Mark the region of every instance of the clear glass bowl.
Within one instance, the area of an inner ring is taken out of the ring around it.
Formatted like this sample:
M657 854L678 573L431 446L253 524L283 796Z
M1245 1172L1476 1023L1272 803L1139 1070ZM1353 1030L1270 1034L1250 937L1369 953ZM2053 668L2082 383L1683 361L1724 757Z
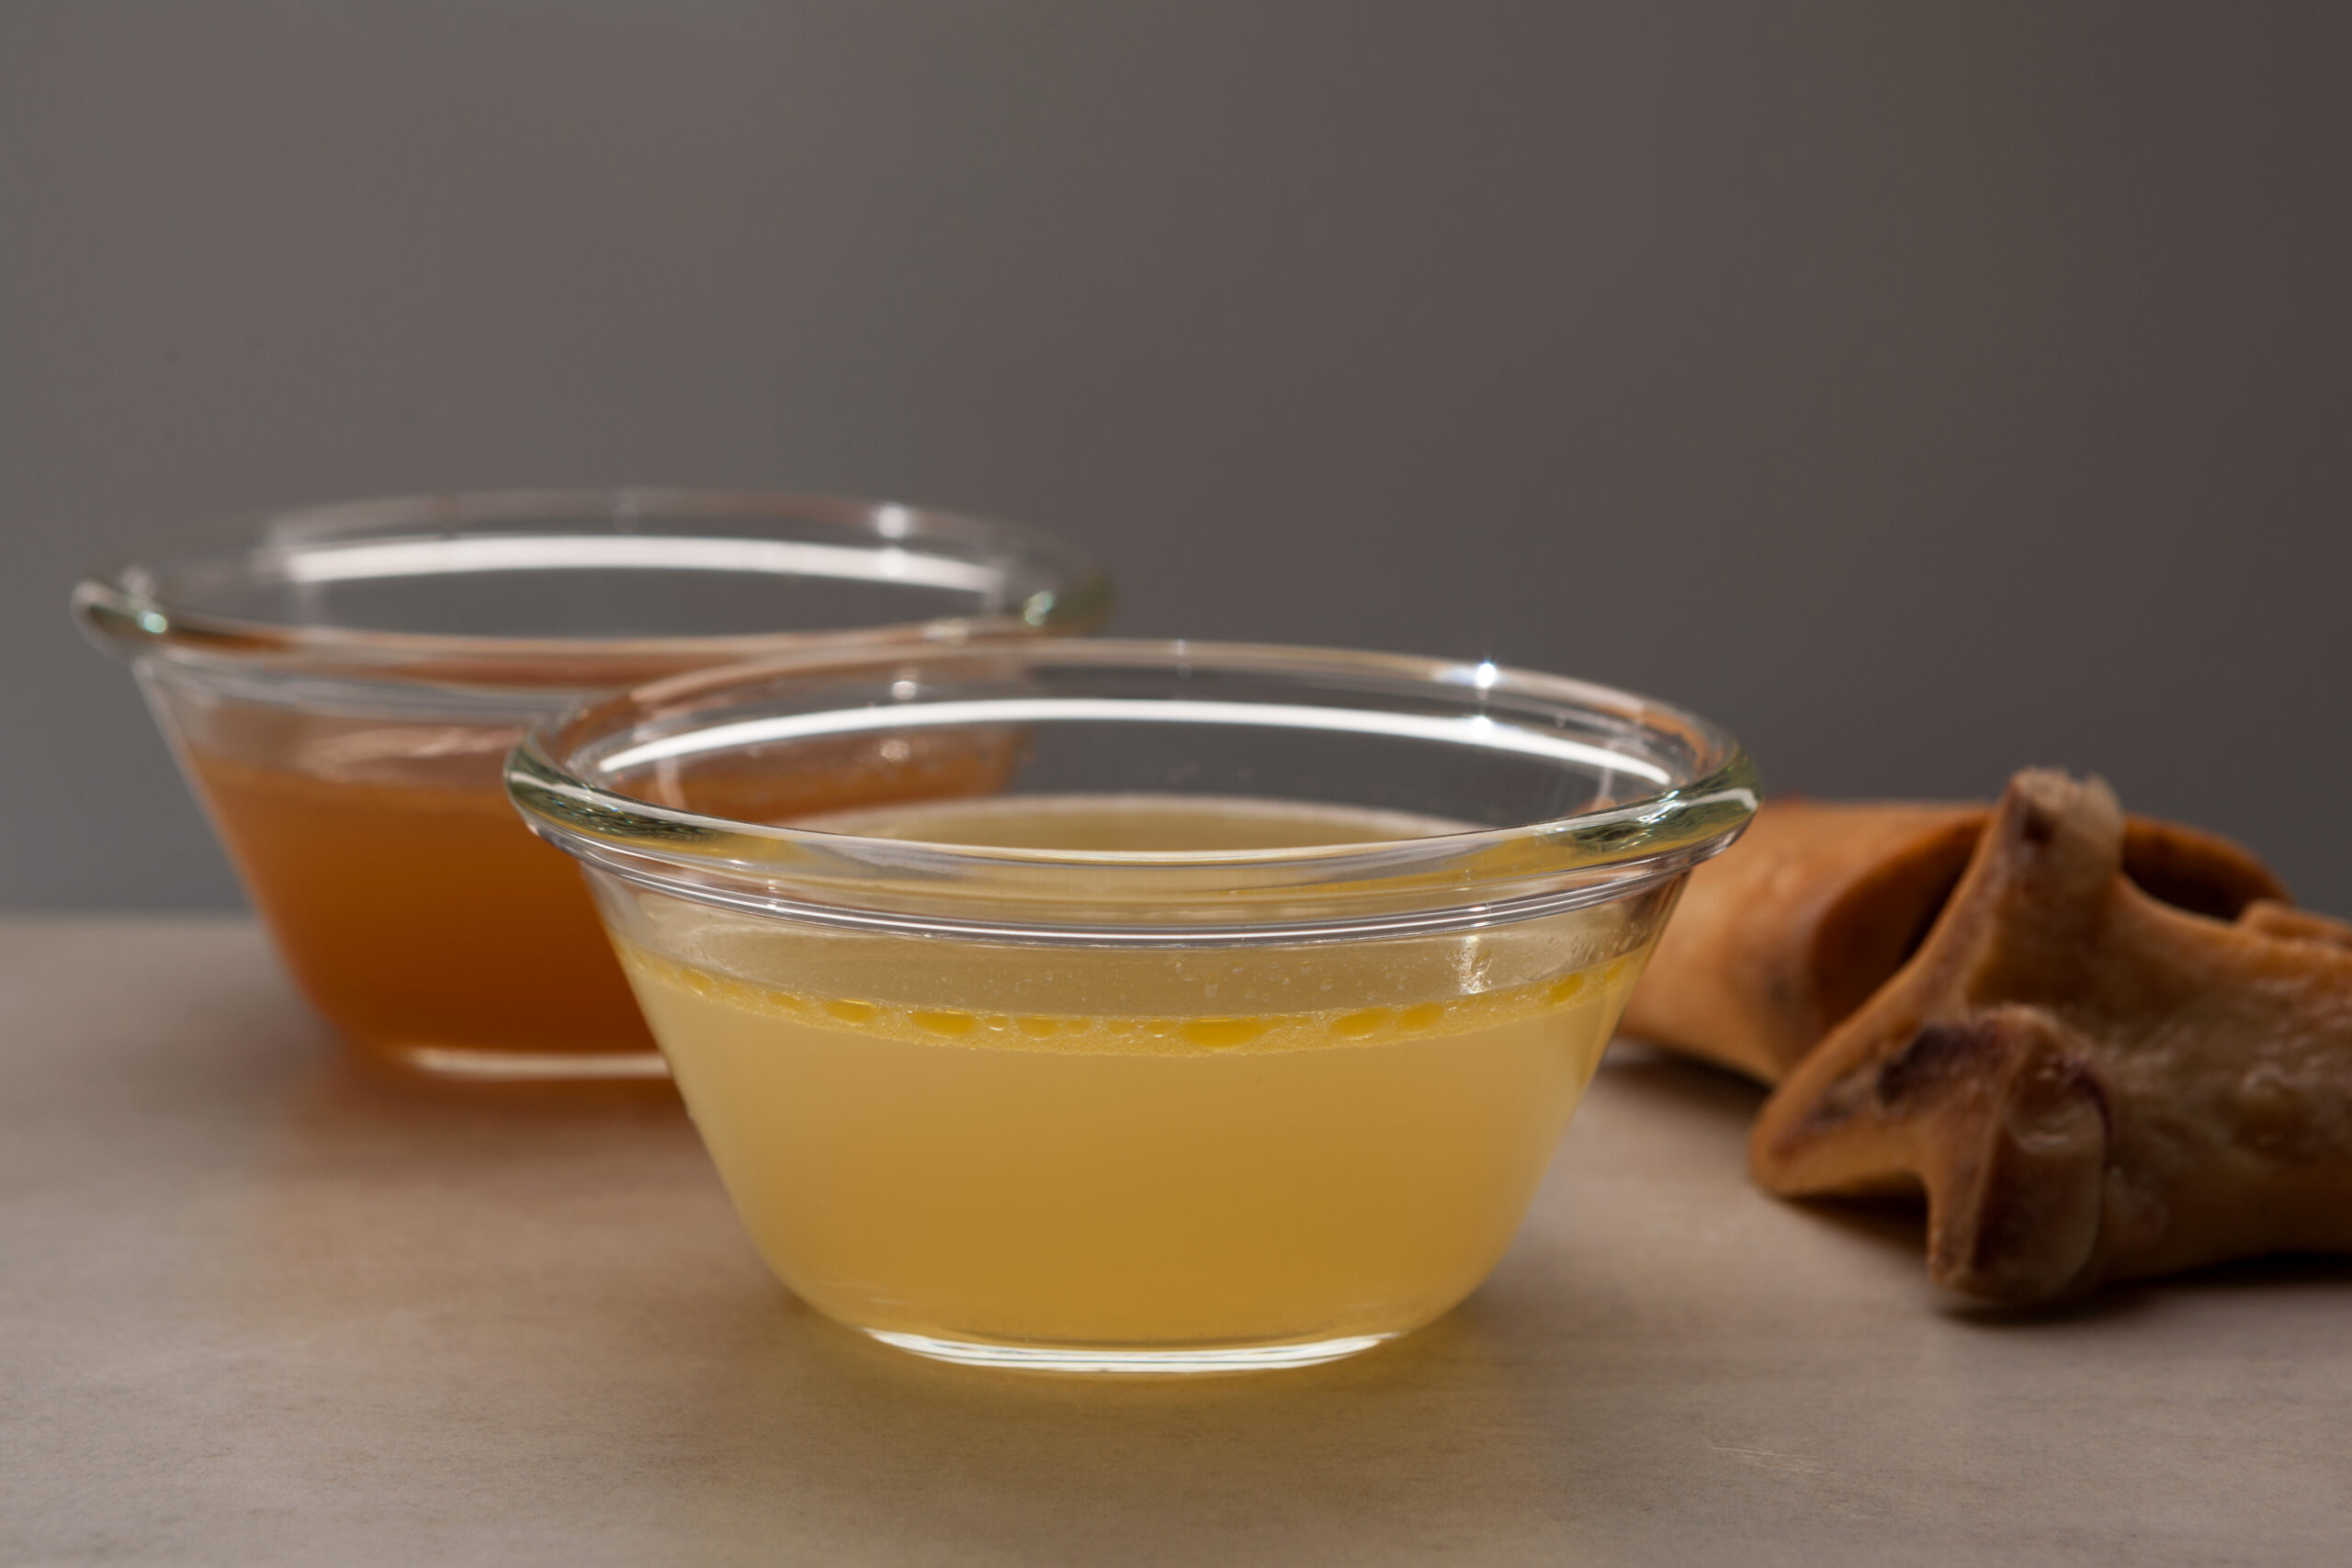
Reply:
M739 1213L777 1276L817 1309L893 1345L949 1360L1066 1371L1181 1371L1304 1364L1353 1352L1435 1318L1478 1284L1507 1246L1690 866L1728 844L1755 808L1756 776L1736 743L1702 720L1640 698L1546 675L1372 654L1257 647L1053 640L794 660L656 682L535 728L509 761L509 789L538 831L582 861L630 979ZM896 804L808 815L799 781L850 771L897 780Z
M482 493L376 502L283 513L165 536L79 584L75 609L100 644L126 656L293 975L319 1010L354 1043L417 1072L481 1078L656 1077L664 1072L577 874L518 822L500 784L503 758L526 728L589 694L716 663L867 640L912 646L1095 628L1108 611L1106 579L1065 545L1011 525L867 502L713 491ZM851 802L858 781L812 781L811 805Z

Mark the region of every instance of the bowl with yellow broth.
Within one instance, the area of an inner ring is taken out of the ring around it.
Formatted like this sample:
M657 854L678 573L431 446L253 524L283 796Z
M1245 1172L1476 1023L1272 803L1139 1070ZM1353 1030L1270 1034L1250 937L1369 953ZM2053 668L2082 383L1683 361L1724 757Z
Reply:
M818 1311L894 1346L946 1360L1073 1371L1193 1371L1308 1364L1359 1351L1432 1320L1477 1286L1508 1247L1690 868L1732 840L1756 806L1755 775L1736 743L1706 721L1641 698L1549 675L1394 656L1256 646L1044 639L1027 644L791 659L652 683L541 725L509 759L508 789L536 830L580 860L630 983L741 1219L775 1274ZM949 798L801 810L803 777L880 766L951 773L970 784Z

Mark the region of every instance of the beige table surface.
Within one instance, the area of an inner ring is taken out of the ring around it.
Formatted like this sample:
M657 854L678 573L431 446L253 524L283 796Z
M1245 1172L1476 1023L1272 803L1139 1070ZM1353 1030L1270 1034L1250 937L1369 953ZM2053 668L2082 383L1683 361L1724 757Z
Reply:
M1988 1321L1941 1303L1923 1280L1913 1233L1775 1204L1744 1185L1738 1156L1751 1090L1620 1045L1577 1121L1517 1247L1485 1290L1435 1327L1347 1364L1251 1378L1103 1383L934 1367L867 1344L795 1306L752 1257L680 1111L664 1101L455 1098L380 1083L345 1066L287 991L254 930L227 919L0 920L0 1562L374 1563L565 1562L1871 1563L2352 1562L2352 1270L2312 1264L2222 1271L2034 1321Z

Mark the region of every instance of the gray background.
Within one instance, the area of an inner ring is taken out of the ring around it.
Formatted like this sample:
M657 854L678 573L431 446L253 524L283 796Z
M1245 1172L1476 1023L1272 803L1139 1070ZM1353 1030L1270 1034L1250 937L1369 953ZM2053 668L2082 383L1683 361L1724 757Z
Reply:
M1820 793L1984 793L2028 761L2105 772L2136 807L2193 818L2249 840L2313 902L2352 910L2345 525L2352 455L2352 6L2098 5L675 4L0 4L0 904L219 906L237 895L119 670L76 640L62 606L79 568L157 527L270 505L447 487L627 482L745 485L881 494L1017 516L1090 543L1124 581L1123 630L1359 644L1499 659L1634 685L1710 712L1747 738L1777 787Z

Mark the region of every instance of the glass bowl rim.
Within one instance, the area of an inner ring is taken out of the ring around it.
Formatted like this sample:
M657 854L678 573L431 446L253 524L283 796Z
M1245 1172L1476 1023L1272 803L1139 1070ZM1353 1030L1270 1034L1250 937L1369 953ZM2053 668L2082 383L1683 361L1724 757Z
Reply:
M1725 729L1685 710L1607 686L1480 661L1286 645L1169 640L1045 637L978 647L820 651L695 672L592 699L536 724L508 755L507 790L534 830L592 865L698 900L854 926L858 917L778 891L795 882L859 898L859 878L920 882L931 930L1015 938L1040 931L1046 905L1123 903L1141 911L1244 880L1249 888L1331 907L1305 923L1354 929L1359 918L1335 906L1365 892L1387 912L1359 912L1385 928L1402 911L1419 910L1405 925L1488 923L1612 899L1684 871L1731 844L1759 804L1761 784L1751 759ZM1648 795L1543 821L1370 843L1189 853L1025 850L877 838L705 815L631 796L594 777L583 735L655 704L758 690L797 680L982 658L1023 665L1074 660L1110 670L1213 670L1396 682L1463 701L1464 717L1499 694L1696 740L1698 764ZM893 926L909 911L885 891L875 901L876 924ZM1200 921L1177 921L1168 929L1205 934Z
M85 573L72 593L72 607L94 641L122 657L230 667L277 665L400 679L403 666L460 662L476 672L447 683L496 686L507 674L535 684L534 667L626 666L694 668L876 642L958 642L1020 634L1085 631L1107 619L1113 596L1108 574L1080 548L1042 529L971 513L870 498L774 491L650 486L499 489L427 492L253 512L154 534ZM273 555L269 531L300 525L321 534L277 555L399 527L418 536L496 536L500 524L571 523L581 536L684 541L692 535L633 534L616 524L631 516L669 521L786 516L916 556L925 540L995 547L1010 571L1027 565L1050 580L1050 603L994 615L948 615L866 626L694 636L533 637L406 632L311 620L239 616L187 602L157 581L154 558L175 554L261 575L257 565ZM624 675L621 681L570 678L560 684L605 688L647 675Z

